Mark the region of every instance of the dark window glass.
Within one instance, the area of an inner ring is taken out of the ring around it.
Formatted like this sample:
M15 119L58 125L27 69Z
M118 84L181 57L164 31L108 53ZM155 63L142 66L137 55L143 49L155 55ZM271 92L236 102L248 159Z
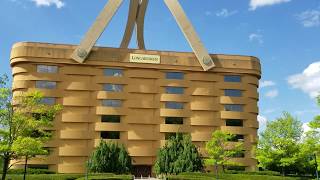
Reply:
M122 92L123 90L123 85L117 84L105 84L104 86L104 90L110 92Z
M117 115L102 115L101 118L101 122L117 123L120 123L121 119L121 116Z
M182 87L166 87L166 93L169 94L184 94L184 88Z
M179 102L166 102L165 105L166 109L183 109L184 108L184 104Z
M104 75L106 76L121 77L123 76L123 70L119 69L114 69L108 68L104 70Z
M52 81L36 81L36 88L43 89L56 89L57 83Z
M236 134L238 135L233 135L235 136L228 141L234 142L243 141L244 141L244 135Z
M166 75L166 79L180 79L178 80L184 79L184 73L178 72L167 72Z
M100 134L102 139L120 139L120 132L118 131L102 131Z
M107 99L109 100L102 100L102 104L103 106L112 107L121 107L122 105L122 101L120 100L111 100Z
M241 171L245 171L245 167L243 166L227 166L226 170L227 169L228 170Z
M239 112L243 112L243 105L235 104L228 104L224 105L225 107L225 111L232 111Z
M236 158L244 158L245 156L245 151L244 150L242 151L232 155L231 157Z
M49 113L32 113L32 117L36 120L38 121L43 120L47 120L52 121L54 120L54 116Z
M56 99L52 97L45 97L40 100L40 104L53 105L55 104Z
M243 120L235 119L227 119L226 122L226 126L243 126Z
M237 75L225 75L224 78L224 82L241 82L241 76Z
M225 96L237 97L241 97L242 95L242 91L241 90L233 89L226 89L224 90L225 92L224 91Z
M176 133L165 133L165 140L168 140L176 136Z
M165 124L183 124L183 118L181 117L166 117L165 120Z
M40 73L56 73L58 72L58 68L57 66L43 65L37 65L37 72Z
M49 169L49 166L47 165L42 165L38 164L40 165L36 164L28 164L27 167L31 169Z

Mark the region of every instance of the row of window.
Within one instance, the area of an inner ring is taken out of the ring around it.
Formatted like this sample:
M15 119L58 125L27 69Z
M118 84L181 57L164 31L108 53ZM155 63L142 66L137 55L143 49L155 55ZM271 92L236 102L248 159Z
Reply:
M120 131L101 131L100 133L100 137L103 139L120 139ZM244 135L235 135L233 139L229 139L230 142L235 142L244 141ZM165 133L165 140L168 140L176 136L176 133L171 132L169 133Z
M37 65L37 72L40 73L58 73L58 66L50 65ZM104 70L104 74L105 76L122 77L124 73L122 69L107 68L105 69ZM180 80L184 79L184 73L180 72L166 72L166 79L175 79ZM224 77L224 81L227 82L241 82L241 76L239 75L225 75Z
M101 118L101 122L106 123L120 123L121 121L121 116L119 115L102 115ZM184 118L182 117L165 117L165 124L184 124ZM236 126L243 127L243 120L237 119L227 119L226 122L226 126Z
M114 108L122 107L122 103L123 104L122 100L116 99L105 99L103 100L102 101L102 106L109 107L116 107ZM229 111L242 112L244 111L243 105L233 104L225 104L225 111ZM184 109L184 103L178 102L165 102L165 108L168 109ZM52 97L46 97L42 98L40 103L50 105L54 105L56 102L56 98Z
M43 89L56 89L57 86L57 82L51 81L36 81L36 88ZM103 85L103 90L109 92L123 92L124 86L120 84L112 84L108 83ZM227 96L236 97L240 97L242 96L242 92L241 90L233 89L225 89L224 91L224 95ZM184 88L182 87L166 87L166 90L165 90L167 94L184 94Z

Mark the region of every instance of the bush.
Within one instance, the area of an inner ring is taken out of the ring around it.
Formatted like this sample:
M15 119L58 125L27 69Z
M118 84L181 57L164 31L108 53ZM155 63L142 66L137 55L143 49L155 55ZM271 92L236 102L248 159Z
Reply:
M283 177L268 175L264 175L236 174L221 174L218 179L225 180L270 180L299 180L306 179L308 178L304 178L298 177L300 178L288 177ZM210 180L215 179L215 174L209 173L182 173L178 175L171 175L166 178L169 180Z
M130 180L134 179L133 176L129 175L114 175L109 177L103 176L99 175L101 176L91 176L87 179L92 180ZM78 180L84 180L87 178L83 177L81 178L76 179Z
M126 174L130 173L132 168L131 159L127 151L123 145L119 145L112 142L108 142L108 143L102 140L101 140L99 145L95 151L92 154L88 163L88 167L90 171L90 172L99 173L111 173L122 174Z
M41 174L35 175L37 174L30 174L32 175L27 175L26 178L28 180L85 180L85 175L83 174ZM104 180L102 179L111 180L129 180L133 179L133 176L129 175L117 175L110 173L104 173L100 174L93 174L89 176L89 179L92 180ZM18 175L10 174L7 179L10 180L21 180L23 176L22 174L16 174Z
M199 152L197 147L192 143L190 135L185 135L178 133L173 136L166 142L165 146L159 149L157 156L156 162L154 168L155 173L159 175L164 174L178 174L182 172L195 172L202 171L204 167L202 158Z
M253 172L239 171L230 170L226 171L226 174L241 174L256 175L261 175L276 176L280 176L282 175L278 172L274 171L251 171Z
M27 170L27 174L56 174L54 173L56 172L52 171L45 169L38 169L28 168ZM8 172L8 174L24 174L24 169L10 169Z

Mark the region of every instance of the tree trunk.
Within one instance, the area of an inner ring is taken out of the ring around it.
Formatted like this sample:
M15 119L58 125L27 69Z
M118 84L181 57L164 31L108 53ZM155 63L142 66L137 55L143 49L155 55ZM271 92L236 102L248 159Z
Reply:
M24 175L23 180L26 180L27 168L27 164L28 158L26 155L25 160L24 171Z
M215 167L216 179L220 178L218 176L218 166L219 165L215 164Z
M10 159L10 158L5 155L3 159L3 167L2 176L2 180L5 180L6 178L7 173L9 165Z

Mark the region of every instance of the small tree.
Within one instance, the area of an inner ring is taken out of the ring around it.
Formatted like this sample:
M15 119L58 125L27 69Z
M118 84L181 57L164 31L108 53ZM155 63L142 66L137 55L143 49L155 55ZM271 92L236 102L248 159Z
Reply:
M241 142L237 142L232 145L230 144L230 140L234 139L235 135L218 130L217 130L212 133L212 137L211 140L206 143L206 149L208 156L208 158L204 162L208 165L214 165L216 174L218 177L218 166L222 166L224 171L224 169L225 165L229 165L234 164L231 160L232 158L243 151L243 143Z
M11 89L8 85L8 77L4 75L0 80L0 151L0 155L3 160L3 166L2 179L5 180L7 172L10 168L9 164L12 159L19 160L21 156L26 156L25 152L20 151L18 147L21 143L25 143L26 138L32 139L40 144L40 138L42 147L44 142L49 138L51 133L46 131L45 128L52 126L52 122L56 114L63 108L59 105L50 106L40 103L43 97L41 93L37 92L33 92L23 93L13 99ZM34 148L28 145L28 148ZM29 155L36 155L28 151L32 154Z
M119 145L115 143L111 142L106 142L102 140L101 140L99 145L95 151L92 154L88 163L88 168L90 172L101 173L108 173L125 174L130 173L132 168L131 159L131 158L123 145Z
M36 156L37 155L44 155L48 153L44 148L43 150L43 141L40 137L39 139L28 137L18 137L16 141L13 143L12 147L12 151L14 151L18 157L25 157L24 174L24 180L26 179L26 175L27 169L28 159L29 159Z
M182 172L195 172L202 171L204 167L202 158L199 152L197 147L192 143L190 135L182 135L181 133L177 133L176 135L172 137L166 142L165 146L161 148L158 152L157 158L154 169L156 174L178 174Z
M300 144L303 132L302 123L297 119L291 116L289 113L285 112L283 116L271 122L268 122L265 131L260 134L260 138L256 152L260 167L271 170L277 171L282 170L283 175L297 163L299 159L300 148Z

